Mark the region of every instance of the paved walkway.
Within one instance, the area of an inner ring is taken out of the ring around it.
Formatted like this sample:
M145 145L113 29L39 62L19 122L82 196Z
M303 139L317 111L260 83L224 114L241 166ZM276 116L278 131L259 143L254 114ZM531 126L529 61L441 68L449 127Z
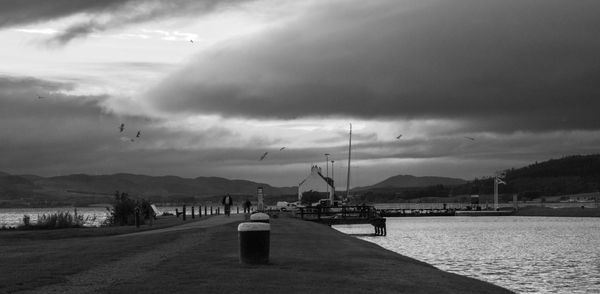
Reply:
M177 231L189 230L191 232L181 235L177 238L157 246L150 250L142 252L111 262L106 263L82 272L67 277L67 282L59 284L44 286L31 291L26 291L21 293L106 293L110 287L121 282L133 279L143 275L157 266L162 262L171 258L174 258L196 246L201 246L206 243L207 237L202 231L197 229L207 228L226 224L234 222L240 222L244 220L244 214L236 214L231 216L219 215L210 217L203 220L195 221L172 227L100 238L129 238L141 235L156 234Z
M116 238L121 238L135 236L139 235L158 234L168 232L176 231L189 230L201 228L207 228L234 222L240 222L244 221L245 215L243 214L232 214L231 216L219 215L210 216L210 217L196 221L192 221L184 224L166 228L161 229L151 230L127 234L118 235L112 236Z

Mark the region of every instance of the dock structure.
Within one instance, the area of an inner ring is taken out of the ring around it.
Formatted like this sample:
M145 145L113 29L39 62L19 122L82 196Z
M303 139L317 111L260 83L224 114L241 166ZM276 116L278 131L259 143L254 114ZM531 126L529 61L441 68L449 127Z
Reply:
M375 207L366 205L358 205L354 206L318 206L298 207L297 215L303 220L312 221L325 224L330 226L335 225L369 224L370 224L374 227L375 235L382 236L386 236L387 232L386 225L386 219L379 214Z
M380 209L379 214L384 217L409 217L430 216L453 216L457 213L455 209Z

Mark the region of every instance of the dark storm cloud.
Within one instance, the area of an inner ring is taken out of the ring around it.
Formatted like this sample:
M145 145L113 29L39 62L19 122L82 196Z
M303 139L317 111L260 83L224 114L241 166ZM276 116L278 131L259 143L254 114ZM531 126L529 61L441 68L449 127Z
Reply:
M142 171L152 174L165 174L156 166L161 163L171 163L170 171L174 171L186 161L193 163L188 171L202 162L212 160L198 151L198 146L203 146L205 142L212 142L231 135L231 131L221 128L208 128L204 130L185 131L180 128L165 127L160 120L138 116L126 116L118 115L103 107L104 102L112 97L75 95L64 92L75 89L77 84L56 82L32 78L0 76L0 168L11 173L30 173L44 175L52 175L70 173L94 173L98 172L111 173L126 171ZM142 130L141 137L132 142L122 137L135 138L137 130ZM125 123L124 133L119 132L118 128L121 123Z
M49 40L50 43L62 45L76 38L84 37L92 33L99 32L115 28L121 28L127 25L176 16L192 16L213 11L221 7L244 1L228 0L211 0L205 1L183 0L98 0L91 1L71 0L55 0L51 1L39 0L0 1L0 28L43 22L66 17L77 14L85 14L88 20L76 22Z
M535 0L511 0L505 1L457 0L424 2L396 1L369 3L359 1L316 5L296 19L269 31L243 39L231 41L198 57L196 61L167 80L155 90L155 101L158 107L174 112L215 113L228 116L292 119L298 117L349 116L367 118L383 118L420 119L439 118L466 121L470 128L506 132L518 130L599 129L600 125L596 112L600 105L600 88L596 85L600 77L600 40L598 30L600 5L599 1ZM169 99L160 99L168 94Z
M37 0L11 0L0 2L0 28L46 21L69 16L73 14L82 13L88 13L92 14L115 10L132 2L140 2L136 0L103 0L91 1L69 0L55 0L51 1Z
M24 148L37 148L41 150L52 148L52 144L59 144L66 143L74 145L92 145L96 143L93 139L100 134L104 133L103 126L110 124L115 124L111 115L99 105L108 97L100 96L68 95L63 92L74 89L74 84L49 81L32 78L10 77L0 76L0 133L3 139L3 147L14 148L10 153L19 152Z

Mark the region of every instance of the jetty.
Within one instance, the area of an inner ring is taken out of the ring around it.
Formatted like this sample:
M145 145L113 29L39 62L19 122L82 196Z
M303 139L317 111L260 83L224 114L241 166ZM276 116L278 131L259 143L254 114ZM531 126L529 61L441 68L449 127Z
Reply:
M380 215L378 211L375 207L367 205L362 205L348 206L344 205L342 206L316 206L298 207L297 215L302 219L319 223L325 224L329 226L336 225L371 224L374 228L374 234L377 236L387 236L386 219Z
M379 214L384 217L409 217L430 216L453 216L457 213L455 209L379 209Z
M346 293L509 293L513 292L489 283L440 270L428 264L396 253L317 223L282 215L271 220L270 262L266 265L240 265L237 227L239 222L244 221L244 216L233 215L229 217L221 215L198 218L184 222L172 216L166 218L182 222L185 227L133 235L61 238L45 237L32 232L4 232L0 242L6 253L0 257L5 274L0 279L0 293L134 293Z

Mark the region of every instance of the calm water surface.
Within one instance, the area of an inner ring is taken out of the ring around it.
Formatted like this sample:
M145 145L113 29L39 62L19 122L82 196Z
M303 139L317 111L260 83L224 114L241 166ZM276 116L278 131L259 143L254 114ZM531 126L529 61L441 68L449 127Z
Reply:
M430 217L408 218L387 218L387 237L359 237L393 251L431 264L442 270L476 278L496 284L520 293L600 293L600 218L517 217ZM371 233L373 229L370 225L362 226L335 226L338 230L351 234Z
M76 208L78 214L83 216L88 220L84 226L100 226L110 214L106 206L97 206L95 207L75 207L41 208L0 208L0 227L4 226L15 227L23 224L23 215L29 215L31 223L35 223L39 216L63 212L68 212L73 214ZM158 206L158 209L162 212L168 212L174 214L176 209L182 210L182 206ZM191 215L190 206L188 206L187 215ZM231 213L235 213L238 211L234 208ZM215 214L217 207L215 204ZM223 211L222 206L219 210Z
M35 223L39 217L45 214L48 215L63 212L68 212L73 215L76 208L78 215L82 215L88 220L84 226L99 226L106 219L108 211L105 207L60 207L58 208L0 208L0 227L5 226L14 227L23 224L23 215L29 215L31 223Z

